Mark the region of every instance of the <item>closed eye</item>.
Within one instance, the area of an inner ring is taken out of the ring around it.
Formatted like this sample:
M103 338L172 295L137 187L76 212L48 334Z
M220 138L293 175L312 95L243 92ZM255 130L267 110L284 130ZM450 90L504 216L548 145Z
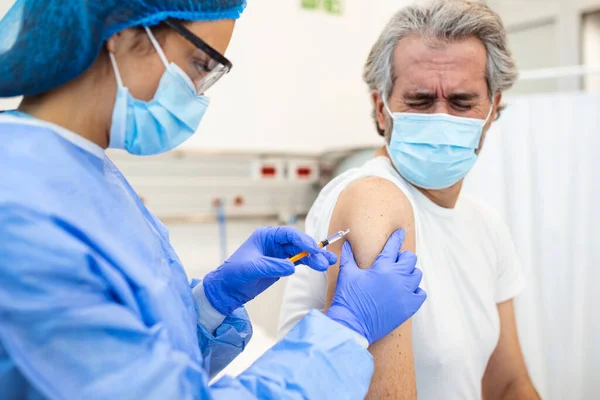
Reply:
M422 101L411 102L405 103L410 107L414 109L421 110L422 110L430 108L433 104L433 101L429 100L424 100Z
M458 111L467 111L472 109L473 107L473 105L472 104L464 103L454 103L453 101L452 106L453 108Z

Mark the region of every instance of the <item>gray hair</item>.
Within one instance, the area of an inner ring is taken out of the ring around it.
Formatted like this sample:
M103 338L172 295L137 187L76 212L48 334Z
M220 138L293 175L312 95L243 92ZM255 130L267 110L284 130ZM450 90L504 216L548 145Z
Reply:
M507 44L506 32L499 15L482 2L475 0L431 0L426 3L409 6L396 13L384 29L380 37L372 48L366 63L363 77L370 89L389 99L396 77L394 73L394 54L399 41L406 37L416 35L431 40L453 41L474 36L484 44L488 55L486 77L490 99L497 93L505 91L511 88L517 79L518 75L515 63ZM375 123L379 134L384 136L384 132L380 129L374 112ZM498 109L498 118L503 107Z

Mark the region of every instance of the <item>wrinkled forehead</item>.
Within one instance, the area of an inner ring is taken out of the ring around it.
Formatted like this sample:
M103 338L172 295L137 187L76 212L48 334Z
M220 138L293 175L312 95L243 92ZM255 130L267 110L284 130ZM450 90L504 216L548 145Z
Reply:
M467 38L455 41L444 41L416 36L411 36L403 39L398 43L394 56L394 69L395 81L394 90L409 91L421 91L434 92L440 95L447 96L459 92L469 92L484 95L488 90L486 77L487 61L487 51L482 42L475 38Z

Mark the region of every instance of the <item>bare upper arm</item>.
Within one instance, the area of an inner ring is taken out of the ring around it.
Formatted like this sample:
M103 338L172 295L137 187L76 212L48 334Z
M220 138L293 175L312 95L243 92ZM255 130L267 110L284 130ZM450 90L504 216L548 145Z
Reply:
M338 200L329 227L330 233L350 227L351 231L347 238L351 242L356 260L360 268L370 268L393 232L401 227L407 232L403 250L415 251L416 244L413 209L407 197L392 183L381 178L369 177L355 182L346 188ZM414 371L414 362L412 350L412 326L409 320L390 335L375 343L369 348L375 360L375 370L368 398L385 399L409 399L416 398L416 381ZM339 268L339 264L329 269L328 274L326 305L327 309L331 304L336 287ZM339 256L343 243L337 243L328 248Z
M483 392L483 398L487 400L502 399L506 399L511 389L515 388L514 384L519 386L519 394L514 398L527 399L539 399L539 398L530 380L518 338L516 320L514 310L513 300L509 300L498 305L501 328L499 341L489 361L484 375L482 384Z

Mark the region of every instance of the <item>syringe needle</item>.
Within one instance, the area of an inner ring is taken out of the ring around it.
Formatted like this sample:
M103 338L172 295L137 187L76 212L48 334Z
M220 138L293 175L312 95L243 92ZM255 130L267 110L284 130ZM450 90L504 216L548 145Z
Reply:
M340 231L330 236L322 241L318 243L319 249L330 245L340 240L346 236L350 231L350 229L345 229L347 230ZM310 254L305 251L289 259L290 262L295 263L309 255Z

